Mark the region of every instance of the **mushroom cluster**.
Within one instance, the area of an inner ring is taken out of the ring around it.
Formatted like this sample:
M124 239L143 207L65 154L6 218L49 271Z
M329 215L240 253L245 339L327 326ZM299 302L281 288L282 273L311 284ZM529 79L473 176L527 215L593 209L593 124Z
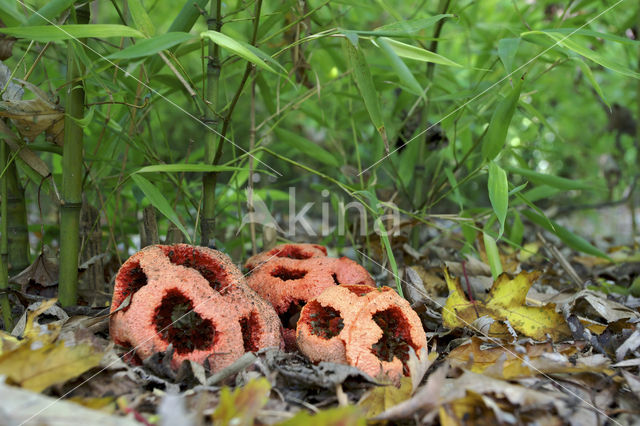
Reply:
M245 263L245 268L249 270L248 285L273 306L280 317L283 327L285 346L289 351L295 349L295 331L300 311L304 305L327 289L340 284L358 284L375 288L375 282L367 271L360 265L347 257L337 258L327 257L326 247L309 244L284 244L252 257Z
M182 244L172 246L160 245L150 246L130 257L122 266L117 274L111 307L110 334L117 344L135 349L135 355L143 360L157 352L164 352L171 344L174 350L172 364L175 369L185 360L191 360L201 363L208 361L211 370L217 371L229 365L248 351L255 351L261 348L280 345L280 322L272 307L247 286L242 274L226 255L215 250Z

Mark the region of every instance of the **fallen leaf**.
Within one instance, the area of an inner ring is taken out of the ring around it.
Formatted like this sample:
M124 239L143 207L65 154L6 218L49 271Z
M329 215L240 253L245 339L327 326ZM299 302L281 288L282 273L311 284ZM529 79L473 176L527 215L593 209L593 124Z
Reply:
M277 424L277 426L297 426L301 425L310 426L365 426L366 422L360 410L355 406L345 406L321 411L312 415L305 411L299 411L293 418Z
M58 265L48 255L50 250L46 247L37 257L32 264L16 275L10 278L10 282L21 286L22 293L31 293L47 297L44 293L48 291L54 293L56 292L56 288L58 281ZM47 288L54 287L50 290Z
M271 386L268 380L263 378L248 382L244 387L235 389L232 393L228 387L223 388L220 395L220 401L212 416L215 425L226 425L249 426L254 424L254 421L259 411L266 403L271 390Z
M438 354L435 349L435 343L434 347L430 353L427 353L427 349L423 347L418 356L415 352L412 347L410 347L409 354L409 359L407 362L408 367L412 384L412 390L411 394L413 394L419 386L426 372L433 364L437 358Z
M400 387L390 386L390 385L373 388L358 404L364 409L366 418L373 418L385 411L410 398L413 392L411 377L402 377L400 383Z
M495 337L510 337L509 327L529 337L539 340L545 340L548 334L554 341L571 334L563 316L555 311L555 305L549 304L542 306L525 306L526 296L531 286L538 276L537 272L521 272L512 280L505 274L500 275L494 283L489 292L485 301L476 300L473 304L468 300L458 278L452 280L445 268L445 277L449 290L449 296L443 310L443 324L450 329L468 327L477 319L486 315L496 320L490 327L489 335Z
M3 353L0 357L0 374L5 375L8 383L36 392L40 392L52 385L60 383L64 383L68 380L78 376L88 370L99 365L103 355L97 348L87 343L83 343L72 346L68 346L64 340L42 346L40 342L26 342L13 351Z

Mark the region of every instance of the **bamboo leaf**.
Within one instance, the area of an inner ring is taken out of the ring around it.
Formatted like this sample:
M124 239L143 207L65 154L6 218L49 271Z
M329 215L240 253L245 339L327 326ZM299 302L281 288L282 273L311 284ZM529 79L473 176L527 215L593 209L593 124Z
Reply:
M570 247L578 251L588 254L604 258L611 260L608 255L591 244L586 240L570 231L566 228L538 213L523 209L522 214L535 224L554 234Z
M492 275L494 280L503 272L501 261L497 245L495 239L485 232L483 232L483 239L488 260Z
M154 35L156 30L154 25L146 11L140 0L128 0L128 4L130 12L136 27L139 30L144 34L149 37Z
M454 17L452 14L440 14L429 17L396 22L376 28L374 31L367 32L365 31L361 33L364 35L372 35L396 37L401 36L408 36L410 35L431 27L439 21L443 19Z
M524 226L521 219L520 215L516 210L515 213L514 220L510 231L509 238L513 243L517 245L521 245L523 241L524 230Z
M498 43L498 55L504 66L507 73L511 73L513 66L514 59L519 47L520 38L503 38Z
M160 190L145 178L138 174L131 174L132 179L144 194L151 204L156 208L173 223L177 226L179 230L183 233L188 241L191 241L190 237L186 229L182 224L178 216Z
M521 34L521 37L525 38L538 35L543 35L555 42L555 46L560 46L591 60L604 67L625 75L638 79L640 79L640 74L627 67L623 66L621 61L610 59L591 49L577 42L572 38L567 35L555 32L547 31L529 31Z
M121 25L101 24L82 25L80 24L68 24L70 25L52 26L41 26L0 28L0 33L4 33L19 38L23 38L43 42L68 40L71 39L93 37L97 38L126 37L143 38L144 36L141 32L133 28Z
M400 82L410 90L415 95L423 97L424 95L423 90L420 84L407 66L391 47L387 40L383 38L379 38L377 41L383 52L388 59L391 66L399 77Z
M213 42L245 59L259 67L275 73L275 70L267 64L261 59L249 48L247 43L241 42L217 31L210 30L200 33L201 38L208 38Z
M274 131L280 140L292 148L296 149L310 157L332 167L340 167L341 165L334 155L315 143L293 132L280 128L276 128Z
M532 170L522 168L514 166L505 166L505 169L511 173L514 173L526 177L536 184L542 184L564 190L591 189L605 189L603 188L599 188L592 183L589 183L582 180L570 179L536 172Z
M498 239L502 236L508 208L508 184L506 172L493 161L489 163L488 190L491 204L500 224L500 229Z
M573 57L572 60L576 62L581 69L586 78L587 78L598 95L607 106L611 109L611 106L606 99L602 90L600 86L596 80L591 70L587 64L579 57Z
M372 122L387 144L384 124L378 98L368 64L360 48L352 40L348 39L346 43L350 63L354 71L354 78Z
M0 2L0 18L6 25L11 26L16 26L25 23L26 19L17 9L16 5L19 4L16 2L8 1Z
M482 155L485 160L489 161L494 159L501 151L505 143L509 126L516 108L519 98L523 82L521 78L510 91L508 95L500 101L495 109L482 145Z
M430 51L385 37L381 37L380 39L385 39L398 56L425 62L430 62L442 65L459 67L463 66L443 56Z
M26 26L43 25L48 24L65 10L71 6L76 0L53 0L45 3L45 5L29 17L26 22ZM19 2L11 2L16 4Z
M122 50L107 56L110 59L127 59L151 56L156 54L161 51L168 49L179 44L195 38L196 37L188 33L176 32L166 33L158 36L143 40Z
M167 173L180 172L218 172L237 171L246 170L246 168L238 167L223 166L203 164L161 164L157 165L146 166L139 169L132 173L148 173L163 172Z

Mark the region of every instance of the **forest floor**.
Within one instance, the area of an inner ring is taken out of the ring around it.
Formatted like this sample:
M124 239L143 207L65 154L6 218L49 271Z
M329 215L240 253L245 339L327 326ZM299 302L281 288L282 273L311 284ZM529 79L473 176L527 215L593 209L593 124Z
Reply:
M522 251L499 245L503 269L508 275L494 282L480 237L476 255L461 256L461 237L455 229L448 232L428 232L428 242L419 250L410 247L403 235L394 239L394 252L404 295L419 316L428 338L428 350L410 354L404 365L407 375L394 384L369 376L352 366L329 363L313 364L301 353L272 348L246 354L226 368L213 374L200 364L185 361L177 371L170 366L174 350L158 353L138 364L126 362L126 349L113 344L110 337L108 308L81 306L63 309L47 296L14 292L11 297L21 316L12 334L0 334L0 374L5 378L0 387L0 424L159 424L163 425L246 424L364 424L365 420L398 424L572 424L576 425L637 424L640 403L640 251L629 244L628 211L621 207L601 212L599 225L593 226L586 215L578 215L563 222L593 236L610 258L579 254L548 235L526 228L527 242ZM372 258L366 265L378 283L395 284L390 265L372 249ZM33 287L46 286L45 262L22 275Z

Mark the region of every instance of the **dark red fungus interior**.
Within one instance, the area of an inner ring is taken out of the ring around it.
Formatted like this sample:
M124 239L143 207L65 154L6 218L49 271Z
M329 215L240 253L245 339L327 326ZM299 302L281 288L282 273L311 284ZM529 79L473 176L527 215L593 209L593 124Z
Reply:
M311 333L325 339L329 339L339 334L344 326L344 321L340 314L340 312L330 307L325 307L314 301L310 301L308 308L308 315Z
M193 305L192 301L177 289L174 288L167 291L160 304L155 310L156 326L156 330L164 340L172 344L177 354L183 354L191 352L195 350L205 350L211 348L215 342L215 330L212 323L209 319L204 319L193 310Z
M297 326L297 323L300 317L300 313L306 302L299 300L290 303L286 311L278 315L284 328L292 329L295 330Z
M279 266L271 271L271 275L284 281L301 279L305 277L308 272L304 270L285 268L287 267Z
M312 257L312 253L305 253L300 247L294 246L288 246L278 249L270 254L281 258L302 259L308 259Z
M257 313L253 310L249 315L240 319L240 323L243 340L243 345L245 352L254 352L259 350L259 336L261 332L261 327Z
M139 262L133 262L123 273L122 281L124 282L124 287L121 293L121 298L120 303L130 295L134 294L144 286L147 285L148 280L146 275L140 266Z
M193 247L169 247L164 248L165 253L173 264L180 265L194 269L200 273L209 283L210 287L214 290L219 292L224 293L223 283L225 285L224 271L219 263L202 252Z
M360 297L365 295L376 289L375 287L365 286L356 286L349 285L345 286L349 291L355 294Z
M410 341L409 324L401 310L401 309L394 307L373 314L373 319L383 332L382 336L372 347L373 353L380 359L384 361L391 362L395 356L402 361L404 374L408 374L408 368L406 363L409 358Z

